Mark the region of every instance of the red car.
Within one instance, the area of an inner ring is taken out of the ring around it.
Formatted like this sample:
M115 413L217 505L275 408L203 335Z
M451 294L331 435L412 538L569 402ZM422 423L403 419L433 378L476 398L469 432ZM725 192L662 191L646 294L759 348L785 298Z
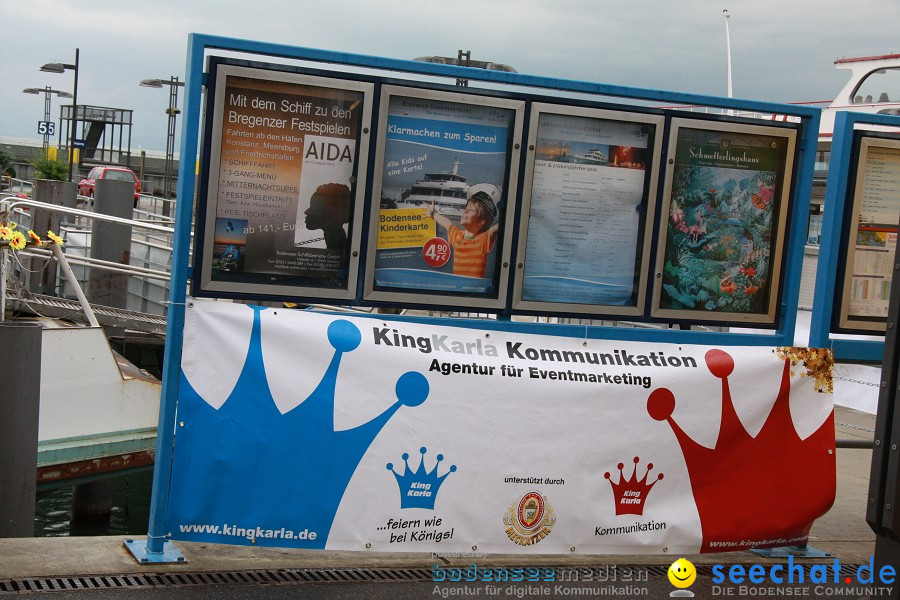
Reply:
M134 199L137 202L141 189L140 183L135 173L130 169L119 167L100 166L92 168L85 178L81 179L78 185L79 194L91 197L94 197L95 182L101 179L127 181L133 181L135 186Z

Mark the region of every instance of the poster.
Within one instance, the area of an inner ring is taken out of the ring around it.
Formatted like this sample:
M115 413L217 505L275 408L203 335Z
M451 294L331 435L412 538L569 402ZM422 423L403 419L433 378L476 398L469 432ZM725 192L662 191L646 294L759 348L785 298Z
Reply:
M478 98L478 103L460 95L439 94L405 95L400 91L383 95L384 134L381 163L380 186L372 193L380 200L373 217L374 262L373 289L458 294L496 298L499 292L501 250L504 237L509 201L515 195L507 176L510 168L510 149L515 133L516 106L522 102Z
M693 318L741 321L773 322L779 279L793 150L794 131L733 124L705 125L699 129L696 124L677 127L670 145L671 166L667 176L665 248L658 269L657 308L661 316L689 315Z
M842 326L883 331L888 311L895 253L897 242L897 224L900 219L900 161L900 141L865 137L861 141L857 171L857 177L852 206L851 233L844 287L844 300L842 308Z
M573 338L314 313L196 300L187 304L167 529L173 539L232 544L378 552L453 552L570 554L674 554L741 550L751 546L803 545L813 521L828 510L836 494L831 353L816 349L702 346Z
M220 65L216 89L206 221L208 238L205 242L204 289L267 293L298 296L302 287L349 288L351 244L361 129L366 91L359 84Z
M527 225L527 239L521 297L525 302L566 303L585 305L637 306L642 262L645 258L644 229L648 212L648 179L654 163L652 140L660 121L651 124L652 117L633 115L644 122L592 118L587 116L541 112L537 118Z

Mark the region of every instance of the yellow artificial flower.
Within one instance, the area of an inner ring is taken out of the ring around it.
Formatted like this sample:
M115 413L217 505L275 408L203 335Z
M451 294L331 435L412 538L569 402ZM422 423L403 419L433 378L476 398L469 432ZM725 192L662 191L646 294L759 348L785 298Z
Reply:
M0 225L0 240L10 240L13 234L13 230L5 225Z
M9 242L9 246L15 250L20 250L26 247L26 239L24 235L20 232L16 231L13 234Z
M54 243L60 246L64 245L64 240L49 229L47 232L47 237Z
M42 244L42 241L40 237L32 230L28 230L27 234L30 239L36 244Z

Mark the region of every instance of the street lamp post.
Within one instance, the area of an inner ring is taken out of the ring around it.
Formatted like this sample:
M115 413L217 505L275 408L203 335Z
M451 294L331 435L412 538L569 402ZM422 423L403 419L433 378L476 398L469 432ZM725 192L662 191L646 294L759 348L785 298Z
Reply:
M50 85L43 88L28 88L22 89L23 93L37 95L43 93L45 97L44 108L44 122L49 124L51 115L51 96L55 94L60 98L72 98L73 96L67 92L53 89ZM43 149L46 153L49 147L49 137L53 132L45 128L43 135Z
M166 154L164 169L163 196L168 199L170 190L170 175L174 160L176 116L181 112L177 107L178 95L178 88L184 86L184 82L179 81L179 77L171 76L169 80L157 79L144 79L139 84L144 87L161 88L169 85L169 104L166 112L168 119ZM163 211L164 216L169 216L169 204L165 201Z
M73 70L74 74L73 92L72 96L73 100L73 106L68 154L68 180L72 182L73 163L77 124L77 100L78 78L79 56L79 49L76 47L74 64L58 63L48 63L40 67L40 71L58 73L64 73L65 70Z

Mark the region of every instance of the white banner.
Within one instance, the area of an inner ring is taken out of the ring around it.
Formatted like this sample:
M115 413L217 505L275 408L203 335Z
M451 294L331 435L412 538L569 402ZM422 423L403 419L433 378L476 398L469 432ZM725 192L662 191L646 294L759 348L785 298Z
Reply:
M273 546L401 552L532 553L690 553L802 544L814 519L828 511L836 490L830 353L810 349L700 346L584 339L414 323L192 300L187 310L168 526L173 539Z

